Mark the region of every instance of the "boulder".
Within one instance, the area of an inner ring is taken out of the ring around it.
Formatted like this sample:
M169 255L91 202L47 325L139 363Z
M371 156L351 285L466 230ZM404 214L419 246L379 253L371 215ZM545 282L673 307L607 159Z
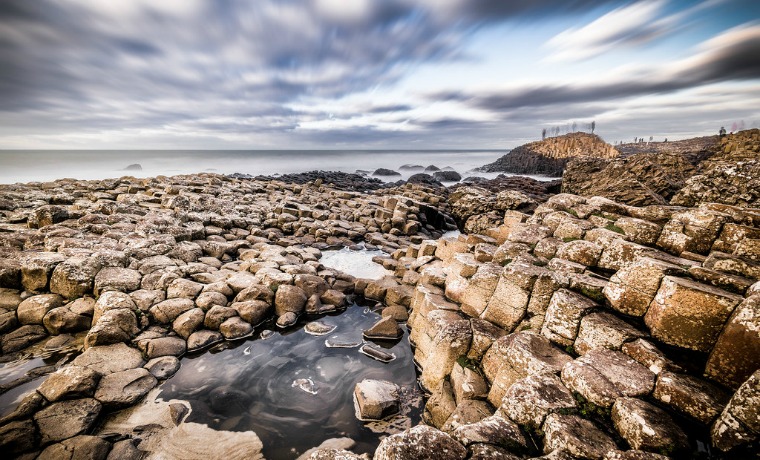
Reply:
M509 387L502 401L499 411L507 415L512 420L521 425L527 425L535 429L540 428L548 414L574 409L577 403L571 392L565 387L557 376L547 373L543 373L530 376L519 380Z
M500 447L505 449L510 452L522 453L526 453L530 450L529 445L529 441L516 424L510 420L498 415L493 415L474 423L462 425L456 428L451 435L455 439L465 446L470 446L482 443Z
M167 324L172 322L183 313L196 307L193 300L184 298L174 298L165 300L156 304L150 308L150 313L154 320L161 324Z
M684 374L679 374L663 371L658 377L653 394L654 398L686 415L690 416L705 425L710 424L724 408L729 398L724 392L714 385L698 378Z
M384 317L376 322L373 326L363 332L363 336L368 339L373 340L377 339L384 340L394 340L400 338L403 333L396 320L390 317Z
M29 297L22 301L18 307L16 313L18 318L18 322L23 325L35 324L42 325L46 314L53 309L61 307L63 303L63 298L57 294L43 294Z
M78 398L91 397L94 393L101 375L89 368L72 365L69 365L57 371L49 376L39 387L37 391L45 397L48 401L53 402L64 399L74 399Z
M96 436L80 435L49 446L41 452L37 459L42 460L77 459L100 460L105 460L108 455L112 445L107 441Z
M566 289L559 289L552 296L547 309L543 325L542 324L541 334L558 344L564 346L572 345L577 337L582 317L593 309L598 307L595 302L580 294Z
M715 344L724 325L736 306L741 302L742 298L717 288L682 278L668 276L663 279L660 287L645 316L645 321L653 336L666 343L703 352L709 352Z
M130 292L138 290L142 279L142 275L139 271L127 268L119 267L104 267L96 275L94 281L94 294L99 295L105 292L110 291Z
M34 414L34 420L38 427L43 445L71 438L87 431L92 426L100 412L102 407L100 402L91 398L78 399L56 402Z
M98 345L108 345L122 342L126 342L132 339L140 330L137 324L137 319L135 313L130 309L123 309L110 310L104 313L89 331L85 339L85 348L89 348Z
M178 358L174 356L161 356L163 357L153 358L145 364L144 368L148 370L155 378L160 380L167 379L174 375L180 369L180 362Z
M574 458L585 459L603 459L608 452L617 449L614 441L589 421L574 415L550 414L546 419L542 428L544 432L544 444L543 449L546 454L556 450L566 451Z
M357 417L361 420L380 420L394 414L398 413L400 409L399 393L399 389L397 385L391 382L380 380L373 380L365 379L355 385L354 394L354 400L356 404L356 411Z
M186 342L182 338L173 336L161 337L148 340L147 345L145 349L145 353L148 359L158 358L164 356L180 356L184 354L186 350Z
M389 436L381 441L374 455L374 460L405 460L409 459L426 460L464 460L467 456L467 450L448 435L436 429L424 425L420 425L403 432Z
M55 266L64 261L66 257L62 254L53 252L38 252L26 254L21 258L21 281L24 289L33 292L43 291L48 287L50 276Z
M24 325L13 331L2 335L0 338L0 342L3 354L11 353L23 349L32 344L41 340L48 336L45 328L39 325Z
M216 331L206 330L200 330L193 333L188 337L187 344L187 348L188 352L193 352L201 350L211 346L224 340L222 334Z
M760 370L756 370L737 390L711 428L711 436L713 445L724 451L752 442L760 438Z
M101 268L101 263L97 258L91 257L74 257L64 261L56 266L52 273L50 281L50 291L68 299L74 299L92 291L95 278Z
M187 311L178 316L174 321L171 328L182 338L186 339L197 329L202 325L205 319L205 312L200 308L194 308Z
M307 299L305 292L300 287L289 285L282 285L278 287L274 300L275 308L275 313L277 316L281 316L289 312L299 315L303 312Z
M738 388L756 369L760 368L760 294L753 294L742 302L733 313L724 327L711 353L705 369L705 374L714 380L732 388Z
M70 310L68 306L51 309L43 318L43 324L47 331L52 335L57 335L63 333L69 333L87 330L91 327L92 318L89 316L78 314Z
M688 439L682 430L667 413L653 405L642 400L633 398L618 398L612 408L611 416L615 427L619 434L633 449L672 454L688 449Z
M100 374L105 375L143 366L144 362L140 351L123 343L112 344L114 345L90 347L72 361L71 365L86 367Z
M150 390L157 385L157 380L147 369L141 368L135 368L106 375L102 377L94 396L99 401L106 407L117 408L131 405L144 396Z
M16 457L21 453L33 450L37 446L38 438L37 430L33 421L28 419L13 421L0 426L0 448L3 452Z
M253 326L238 316L234 316L229 318L219 325L219 332L228 340L242 338L250 335L253 330Z

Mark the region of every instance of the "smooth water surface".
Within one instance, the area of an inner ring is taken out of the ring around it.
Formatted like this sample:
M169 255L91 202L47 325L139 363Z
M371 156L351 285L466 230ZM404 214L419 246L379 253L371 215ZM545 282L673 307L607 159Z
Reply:
M440 168L450 167L466 177L472 175L490 178L495 177L498 173L471 172L476 168L492 162L508 152L504 150L389 150L385 151L353 150L6 150L0 150L0 183L47 181L63 178L88 179L101 179L125 176L150 177L161 175L194 174L202 172L213 172L222 174L241 173L255 175L270 175L320 170L339 171L352 173L361 170L371 173L378 168L386 168L398 171L402 176L379 177L386 182L404 179L423 170L400 169L404 165L436 166ZM125 170L129 165L141 164L142 170Z
M343 312L318 318L321 323L336 326L335 330L325 335L310 335L303 326L308 322L303 320L297 328L285 332L275 331L266 340L258 337L235 344L226 343L201 355L183 357L180 371L162 385L161 399L179 399L189 401L193 410L186 421L206 424L215 429L234 431L254 430L263 441L265 458L293 458L330 438L349 437L358 442L354 452L373 452L381 437L419 423L423 400L416 384L416 373L405 327L403 339L382 345L370 344L395 355L396 359L386 365L359 352L363 331L380 318L379 314L364 306L354 304ZM393 381L403 389L406 414L391 419L389 423L365 423L356 419L353 398L354 385L364 379L380 379ZM346 347L328 347L325 343L340 344Z

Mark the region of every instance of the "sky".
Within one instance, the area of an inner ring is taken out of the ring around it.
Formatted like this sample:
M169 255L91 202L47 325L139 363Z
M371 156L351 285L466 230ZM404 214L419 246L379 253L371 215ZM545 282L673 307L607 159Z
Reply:
M610 143L652 136L657 140L716 134L721 125L729 130L760 126L760 3L756 0L709 0L705 1L503 0L3 0L0 4L0 149L504 149L541 138L542 129L586 129L594 120L597 133Z

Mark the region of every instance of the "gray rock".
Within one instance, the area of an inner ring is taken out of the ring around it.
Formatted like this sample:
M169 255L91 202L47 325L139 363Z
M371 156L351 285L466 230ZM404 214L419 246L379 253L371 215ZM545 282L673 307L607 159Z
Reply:
M573 415L550 414L546 419L543 426L544 436L544 453L549 453L555 450L562 450L579 459L602 459L610 451L616 449L616 445L612 439L601 431L589 421Z
M3 424L0 428L0 449L5 453L12 455L32 450L36 446L37 440L37 430L32 420L21 420Z
M286 312L281 316L277 319L276 324L278 327L283 328L295 325L298 319L298 314L291 312Z
M167 324L172 322L183 313L196 307L192 299L175 298L163 301L156 304L150 308L150 314L159 324Z
M119 343L114 345L91 347L86 350L72 361L72 365L87 367L100 374L104 375L140 367L145 363L142 357L142 352L123 343Z
M219 326L219 330L224 337L229 340L246 337L252 333L253 329L252 325L236 315L226 320Z
M401 337L403 333L396 320L390 317L384 317L376 322L373 326L363 332L364 337L368 339L388 339L393 340Z
M251 301L235 302L230 307L236 310L241 318L253 325L257 325L268 319L272 311L272 305L262 300L249 300Z
M174 375L180 369L180 360L174 356L164 356L152 359L145 364L144 368L148 370L155 377L160 380L167 379Z
M63 333L77 332L87 330L91 327L92 317L78 314L70 310L68 306L51 309L43 318L43 323L48 332L53 335L57 335Z
M147 369L141 368L136 368L110 374L103 377L95 393L95 398L107 407L125 407L133 404L142 397L157 384L157 380Z
M32 344L41 340L47 336L47 333L44 327L39 325L24 325L13 331L5 334L0 338L0 342L2 345L2 352L5 354L23 349Z
M131 439L126 439L114 443L108 455L107 460L141 460L145 457L145 452L138 450L135 446L135 440Z
M692 417L707 425L719 415L730 398L721 390L708 382L692 376L664 371L658 377L653 396L658 400L682 413Z
M118 309L105 312L89 331L85 339L85 348L88 348L99 345L107 345L130 341L139 331L136 315L133 311L126 309Z
M105 292L110 291L132 292L138 290L143 276L138 271L127 268L117 267L104 267L97 274L94 281L94 294L99 295Z
M111 444L97 436L80 435L49 446L36 458L39 460L76 460L80 459L95 460L105 460L111 448Z
M49 376L39 387L37 391L45 397L48 401L53 402L63 399L72 399L92 396L98 383L100 376L97 372L85 367L70 365L57 371Z
M222 334L216 331L204 330L193 332L188 338L187 345L188 352L192 352L204 349L224 340Z
M469 446L480 443L489 444L503 448L511 452L522 453L527 453L529 450L529 444L527 439L518 426L512 421L497 415L493 415L474 423L460 426L453 431L452 436L464 445Z
M576 402L572 394L554 374L536 374L517 381L506 392L500 410L518 424L539 428L547 416L552 413L575 408Z
M33 418L39 429L42 444L61 441L83 433L91 427L103 407L99 401L89 398L78 399L56 402L36 413Z
M642 400L631 398L619 398L612 407L611 417L617 431L629 444L631 448L657 452L677 452L688 448L688 440L685 434L669 415L660 409Z
M186 351L186 341L179 337L162 337L158 338L152 339L147 342L146 353L147 358L150 359L166 356L182 356Z
M410 459L423 460L463 460L468 456L465 448L445 433L425 425L419 425L401 433L392 435L382 440L375 453L374 460L406 460Z

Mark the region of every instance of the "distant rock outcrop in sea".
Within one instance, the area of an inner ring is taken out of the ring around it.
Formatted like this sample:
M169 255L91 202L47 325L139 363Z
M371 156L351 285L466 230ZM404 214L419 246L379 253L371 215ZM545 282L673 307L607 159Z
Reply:
M552 176L560 176L568 162L573 158L602 158L607 159L617 157L620 153L612 146L604 141L597 135L580 132L565 135L525 144L514 149L494 162L479 168L485 172L506 172L518 174L534 174Z
M142 171L143 169L141 165L139 164L130 164L130 165L124 168L123 171Z

